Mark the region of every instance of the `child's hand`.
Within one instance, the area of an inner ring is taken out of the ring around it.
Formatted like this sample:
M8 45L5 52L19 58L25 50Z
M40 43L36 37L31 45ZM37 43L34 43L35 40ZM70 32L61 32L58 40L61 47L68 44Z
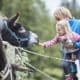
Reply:
M44 46L44 44L43 43L39 43L40 46Z

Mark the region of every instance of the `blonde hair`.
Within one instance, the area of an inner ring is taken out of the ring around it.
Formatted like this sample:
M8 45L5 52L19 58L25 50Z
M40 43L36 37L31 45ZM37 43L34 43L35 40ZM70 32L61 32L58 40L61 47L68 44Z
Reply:
M71 31L69 23L67 20L62 20L58 22L57 21L56 27L56 31L59 29L64 29L64 30L67 34L71 34L72 33L72 29Z
M62 16L67 17L72 18L72 14L71 14L70 10L65 7L59 7L59 8L55 10L54 15L55 18L61 16L59 15L64 15Z

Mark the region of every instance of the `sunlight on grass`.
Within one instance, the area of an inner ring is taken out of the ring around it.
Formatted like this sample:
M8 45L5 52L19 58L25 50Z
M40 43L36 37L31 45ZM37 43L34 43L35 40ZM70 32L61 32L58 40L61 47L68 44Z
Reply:
M57 75L58 77L62 77L63 73L63 71L61 69L55 68L52 73L53 74Z
M45 69L44 71L50 75L51 75L56 78L54 79L57 80L59 79L57 78L61 78L63 76L63 72L62 69L58 68L53 68L55 69Z

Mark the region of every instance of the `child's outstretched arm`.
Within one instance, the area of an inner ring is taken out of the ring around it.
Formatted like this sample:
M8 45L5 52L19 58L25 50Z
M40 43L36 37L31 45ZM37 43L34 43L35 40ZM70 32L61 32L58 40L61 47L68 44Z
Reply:
M58 37L53 38L52 40L41 43L38 44L45 48L47 48L53 46L59 42L58 39Z

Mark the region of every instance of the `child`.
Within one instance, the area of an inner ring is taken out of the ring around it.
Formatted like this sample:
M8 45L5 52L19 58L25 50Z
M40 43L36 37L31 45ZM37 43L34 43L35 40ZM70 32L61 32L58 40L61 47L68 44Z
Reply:
M67 52L67 55L68 59L75 60L75 57L77 57L76 54L79 49L77 47L76 49L74 45L76 41L80 41L80 35L79 35L71 30L70 27L70 26L67 20L60 20L62 21L58 21L56 25L56 30L57 34L56 34L55 38L52 39L52 40L42 43L39 44L45 48L47 48L53 46L58 43L61 43L65 52L66 54ZM73 72L72 73L75 73L76 75L76 69L71 71ZM72 69L69 67L68 71L69 71ZM72 72L68 72L70 73ZM73 63L72 62L72 64L73 64ZM71 67L71 64L70 65Z
M71 30L75 32L80 35L80 19L78 19L74 17L73 16L71 12L67 7L62 6L57 8L55 9L57 10L55 10L53 15L55 20L57 21L55 22L57 22L64 19L68 20L70 25ZM63 61L62 64L64 72L64 74L68 74L68 71L67 70L69 62ZM67 55L63 49L63 47L61 47L62 58L65 60L68 59L67 56ZM75 43L75 47L80 49L80 41L76 42ZM80 50L79 49L77 53L76 56L77 54L79 61L80 59Z
M53 46L58 43L61 43L64 48L66 51L66 53L74 52L78 50L79 49L76 49L73 43L76 41L80 41L80 35L79 35L76 33L71 31L70 26L67 20L62 20L58 22L57 22L56 26L56 30L57 34L56 34L55 38L52 39L52 40L42 43L39 44L45 48L47 48ZM67 45L66 46L66 44L67 44ZM71 47L68 47L69 46Z

